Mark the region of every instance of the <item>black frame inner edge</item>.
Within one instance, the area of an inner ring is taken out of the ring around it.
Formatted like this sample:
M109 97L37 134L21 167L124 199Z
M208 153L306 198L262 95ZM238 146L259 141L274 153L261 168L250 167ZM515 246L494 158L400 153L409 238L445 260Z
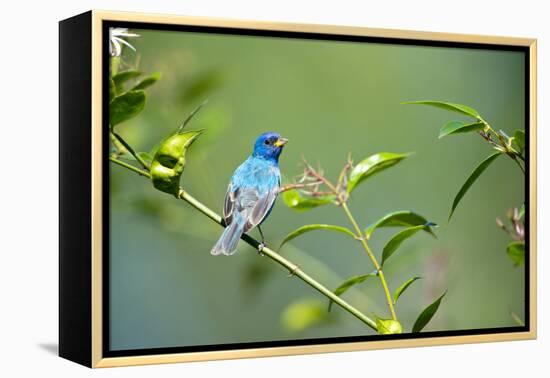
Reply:
M357 336L239 343L121 350L110 350L110 321L109 317L110 307L110 265L110 233L110 164L107 158L109 151L108 118L109 95L108 91L109 65L109 28L114 27L216 34L224 34L244 36L260 36L264 37L371 43L492 50L524 52L525 61L525 130L526 136L525 159L525 169L529 172L525 176L525 217L526 251L530 251L530 155L530 47L490 44L420 40L397 38L342 35L320 33L278 31L204 26L174 25L140 22L116 21L102 21L102 40L102 69L103 91L102 95L103 153L102 167L103 177L102 229L103 233L102 247L103 253L102 293L103 309L102 318L103 322L102 357L120 357L199 352L277 347L284 347L384 340L417 339L436 337L497 334L517 332L528 332L530 328L530 254L526 253L524 266L526 270L524 299L525 299L524 320L525 326L424 332L416 334L382 335L367 335Z

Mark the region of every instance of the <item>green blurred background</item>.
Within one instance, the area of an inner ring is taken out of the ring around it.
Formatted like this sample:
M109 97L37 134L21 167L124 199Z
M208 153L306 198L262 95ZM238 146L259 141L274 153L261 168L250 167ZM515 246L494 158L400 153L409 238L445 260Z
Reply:
M209 101L188 128L206 128L206 133L192 146L181 184L203 203L220 213L231 172L249 155L255 138L264 131L277 131L290 140L281 158L281 171L288 178L300 173L301 156L322 165L329 177L336 177L350 151L356 161L376 152L416 152L410 158L364 183L354 193L350 206L362 227L393 210L413 210L439 224L437 241L424 234L408 239L384 269L392 291L413 275L423 276L400 298L396 311L407 333L423 308L448 289L440 309L425 330L453 330L515 326L510 310L524 318L524 268L514 268L505 251L510 238L496 226L495 217L505 218L507 210L524 202L523 176L510 159L500 158L483 174L463 200L450 224L446 222L452 199L473 168L492 151L476 134L452 136L437 140L439 126L451 119L462 120L460 115L422 106L400 105L402 101L431 99L462 103L476 108L493 127L510 133L524 126L524 60L523 53L485 50L321 41L144 30L133 30L141 36L131 41L138 53L124 49L123 64L146 72L161 71L162 79L148 90L148 103L141 115L116 127L119 132L138 151L149 151L158 141L173 132L190 111L207 97ZM328 315L313 313L308 323L298 304L326 304L326 299L242 242L234 257L212 257L209 251L223 230L190 206L154 189L148 181L118 166L111 166L110 347L115 350L373 334L368 327L336 306ZM372 272L372 265L357 243L340 234L315 232L295 240L281 252L332 290L349 276ZM263 227L268 244L276 247L285 235L301 225L313 223L348 225L340 209L330 205L305 212L290 211L280 199ZM343 297L366 313L388 317L380 283L374 278L345 293ZM370 242L377 255L396 229L377 230Z

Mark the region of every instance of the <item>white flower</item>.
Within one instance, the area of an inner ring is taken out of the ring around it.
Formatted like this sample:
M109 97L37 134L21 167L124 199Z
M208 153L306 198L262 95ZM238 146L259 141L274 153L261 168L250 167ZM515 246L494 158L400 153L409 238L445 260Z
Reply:
M110 28L109 35L110 33L109 40L109 50L111 56L120 56L122 48L121 44L126 45L134 51L137 51L132 45L122 38L140 37L139 35L134 33L129 33L127 28Z

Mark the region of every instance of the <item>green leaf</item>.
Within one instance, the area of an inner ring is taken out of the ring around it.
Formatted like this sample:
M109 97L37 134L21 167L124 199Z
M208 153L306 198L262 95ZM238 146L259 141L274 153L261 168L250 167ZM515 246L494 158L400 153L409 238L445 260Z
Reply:
M350 173L347 190L350 194L358 184L374 174L391 167L410 155L411 154L401 154L384 152L373 155L363 160L354 167Z
M367 237L368 239L377 228L388 227L408 227L412 226L425 225L429 223L427 219L416 213L409 211L395 211L397 212L390 213L368 226L365 231ZM435 237L435 235L430 227L425 227L424 230L429 233Z
M283 245L301 235L312 231L319 230L329 230L338 232L343 233L355 238L355 234L347 228L339 226L334 225L322 224L312 224L308 225L305 225L297 229L290 233L284 238L279 247L279 251Z
M140 90L138 91L129 91L120 96L116 97L109 105L110 117L110 123L112 127L136 116L145 108L146 96L144 91Z
M114 81L111 79L109 79L109 101L111 102L116 96L116 91Z
M141 90L146 88L154 84L159 80L161 76L160 72L154 72L154 73L147 77L142 80L131 89L134 90Z
M368 273L370 274L359 275L350 277L334 290L334 294L338 296L340 296L353 286L363 282L368 278L374 276L376 276L376 273ZM330 312L333 302L332 300L329 300L328 309Z
M386 319L378 318L377 316L376 321L377 329L379 334L401 334L402 332L402 328L401 324L397 321L392 319Z
M438 139L440 139L448 135L454 134L465 133L473 132L483 130L485 125L481 122L469 123L465 123L457 121L448 121L440 130Z
M152 162L153 158L148 152L137 152L137 155L141 158L146 162L150 164Z
M117 95L118 94L120 94L124 92L124 85L126 82L139 76L142 74L140 71L134 70L126 70L128 71L124 71L120 72L112 77L112 79L115 85Z
M393 299L394 304L396 303L398 299L403 293L411 284L417 280L421 279L423 277L416 276L411 278L404 283L395 291L394 296L394 301Z
M146 163L151 164L153 159L153 157L147 152L137 152L137 155L145 161ZM124 157L125 159L133 161L137 161L136 160L131 154L125 154Z
M420 332L429 322L432 318L438 309L443 298L446 294L446 290L438 299L428 306L423 310L416 320L413 326L412 331L414 333Z
M518 152L523 153L523 152L525 148L525 134L524 130L523 130L517 129L519 130L515 130L513 140L514 144L518 151Z
M425 228L434 225L430 223L424 225L415 226L407 228L397 233L388 241L383 250L382 257L381 265L383 266L384 264L393 254L405 240L411 237L419 231Z
M281 320L284 328L289 331L294 332L298 332L319 324L327 320L327 314L323 303L317 299L304 299L291 303L284 311Z
M508 243L507 249L507 253L510 258L514 263L515 266L519 266L523 264L525 259L525 242L516 241L509 244Z
M437 101L412 101L410 102L404 102L401 104L418 104L431 106L450 111L456 112L461 114L470 116L476 118L480 118L480 114L474 109L468 106L460 104L447 102Z
M481 162L471 173L464 184L462 186L457 194L454 199L450 213L448 218L449 222L456 208L466 193L472 185L477 179L492 162L503 153L497 152L491 155Z
M320 206L332 203L335 199L334 195L323 196L313 197L302 197L298 191L294 189L282 192L283 201L287 207L296 210L308 210Z

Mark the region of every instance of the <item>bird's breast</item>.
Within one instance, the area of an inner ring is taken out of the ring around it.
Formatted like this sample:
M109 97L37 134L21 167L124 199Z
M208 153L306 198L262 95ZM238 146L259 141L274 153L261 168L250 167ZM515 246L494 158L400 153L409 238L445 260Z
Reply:
M249 157L235 172L232 179L232 184L238 187L254 187L262 191L262 189L269 189L279 185L280 179L280 172L278 166L274 163L261 158Z

